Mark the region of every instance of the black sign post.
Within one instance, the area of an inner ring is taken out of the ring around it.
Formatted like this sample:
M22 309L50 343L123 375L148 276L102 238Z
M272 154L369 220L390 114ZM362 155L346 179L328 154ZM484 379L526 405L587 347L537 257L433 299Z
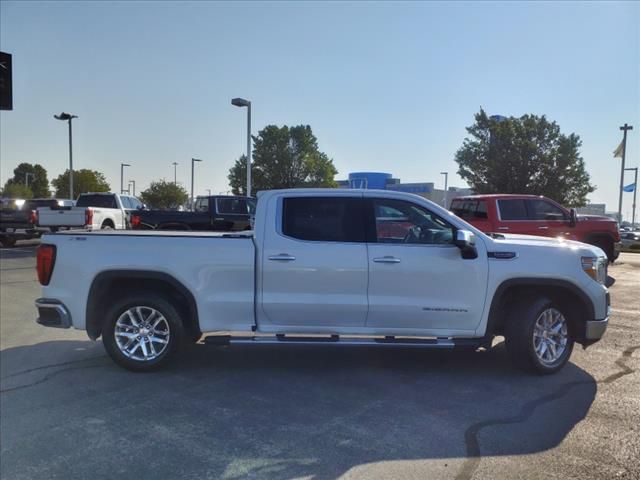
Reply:
M10 53L0 52L0 110L13 110L12 93L12 57Z

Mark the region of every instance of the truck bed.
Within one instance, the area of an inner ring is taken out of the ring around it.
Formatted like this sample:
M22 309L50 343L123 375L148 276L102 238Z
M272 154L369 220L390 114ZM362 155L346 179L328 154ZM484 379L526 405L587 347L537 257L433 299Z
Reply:
M81 329L85 327L86 307L89 292L97 274L124 273L126 277L135 278L136 271L152 272L159 278L170 278L194 294L202 331L250 331L254 323L254 268L255 248L251 233L148 231L103 230L92 232L72 230L43 236L42 243L57 245L56 266L64 264L64 268L54 268L51 281L44 293L46 297L59 299L69 307L74 326ZM141 281L140 289L146 285ZM77 286L70 290L69 285Z

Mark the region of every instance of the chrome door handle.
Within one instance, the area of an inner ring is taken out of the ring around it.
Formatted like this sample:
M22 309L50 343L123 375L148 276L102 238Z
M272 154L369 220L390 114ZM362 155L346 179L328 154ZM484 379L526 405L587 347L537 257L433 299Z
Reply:
M547 226L539 226L538 229L541 230L547 230L550 228Z
M293 261L297 258L294 256L287 254L279 254L277 255L273 255L268 257L269 260L274 261Z
M373 258L373 262L380 263L399 263L402 261L401 260L395 257L389 256L383 256L385 257L381 257Z
M509 230L509 227L501 226L502 227L497 227L498 230Z

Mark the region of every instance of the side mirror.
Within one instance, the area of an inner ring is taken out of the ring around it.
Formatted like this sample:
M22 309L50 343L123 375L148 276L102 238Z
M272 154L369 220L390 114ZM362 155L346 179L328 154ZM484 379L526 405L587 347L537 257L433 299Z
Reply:
M571 208L570 211L570 223L569 221L570 227L575 227L577 223L577 212L575 208Z
M455 233L455 237L454 244L461 250L461 254L463 259L474 259L478 257L477 250L475 246L475 235L471 232L467 230L457 230Z

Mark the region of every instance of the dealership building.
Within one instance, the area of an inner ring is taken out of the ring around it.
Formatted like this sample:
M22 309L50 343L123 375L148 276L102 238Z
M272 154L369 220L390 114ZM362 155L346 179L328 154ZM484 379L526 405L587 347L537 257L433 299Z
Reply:
M446 192L442 189L437 189L434 182L402 183L399 178L394 178L392 174L381 172L354 172L349 174L347 180L338 180L339 188L366 189L373 189L399 191L416 194L443 206ZM447 195L447 204L449 204L454 197L469 195L473 193L470 189L466 188L449 187Z

